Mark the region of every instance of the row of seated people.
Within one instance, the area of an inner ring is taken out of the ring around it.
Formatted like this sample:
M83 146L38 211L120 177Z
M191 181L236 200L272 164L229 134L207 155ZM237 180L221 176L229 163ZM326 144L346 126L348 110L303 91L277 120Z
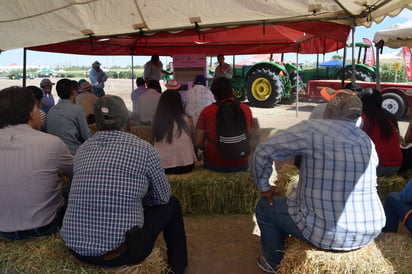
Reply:
M206 79L201 74L194 79L194 87L187 91L180 91L181 85L175 80L170 80L166 85L167 90L161 93L158 81L153 80L149 81L148 89L145 88L145 81L141 78L136 80L137 89L132 92L133 112L140 125L152 125L154 147L159 154L166 173L184 173L192 171L199 154L203 153L205 167L214 171L229 172L244 171L248 170L248 153L236 159L230 160L224 158L224 154L218 148L218 136L216 119L219 106L213 102L231 103L235 101L230 80L222 77L214 80L210 91L206 86ZM240 103L239 108L244 116L243 124L249 137L252 131L252 114L250 109L246 104Z
M40 88L36 86L30 86L28 87L33 93L36 99L36 104L40 111L41 123L41 131L55 135L61 138L67 146L72 155L75 155L78 147L92 135L88 125L94 123L94 105L99 98L91 92L92 90L91 84L86 80L82 78L79 82L68 79L62 79L57 82L56 89L59 99L56 105L52 93L53 84L50 79L46 78L40 82Z

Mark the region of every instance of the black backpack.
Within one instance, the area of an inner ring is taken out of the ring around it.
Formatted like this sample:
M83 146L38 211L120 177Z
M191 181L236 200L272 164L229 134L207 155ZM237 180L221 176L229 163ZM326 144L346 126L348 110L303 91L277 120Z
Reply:
M237 100L231 100L223 102L214 102L219 107L216 116L216 126L217 140L213 143L218 147L221 157L226 160L234 160L243 158L249 156L250 152L249 135L247 129L247 124L245 116Z

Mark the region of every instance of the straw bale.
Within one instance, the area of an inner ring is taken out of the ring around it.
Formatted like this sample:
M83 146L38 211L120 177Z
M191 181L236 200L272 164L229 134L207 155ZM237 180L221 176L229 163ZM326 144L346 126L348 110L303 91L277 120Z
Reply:
M308 242L291 237L287 240L286 247L286 251L283 260L279 266L278 273L298 274L307 273L369 273L394 273L394 269L390 261L385 258L380 249L373 241L366 246L357 250L346 252L337 252L321 250L311 245Z
M269 137L275 134L277 130L273 128L260 128L260 126L257 118L253 118L252 126L252 130L250 138L250 144L252 153L253 152L258 144L262 142Z
M403 189L407 182L404 177L402 177L398 175L393 175L395 176L382 177L378 177L377 180L377 189L379 196L380 197L382 201L384 201L389 193L392 192L399 192Z
M160 273L167 273L167 265L164 259L160 248L155 247L152 252L146 260L140 264L132 266L116 268L103 268L86 264L78 261L73 257L65 245L59 234L54 234L48 236L27 240L6 240L0 239L0 273L37 273L41 274L56 273L125 273L145 274Z
M278 173L278 177L276 183L276 187L278 192L284 195L290 191L297 182L299 177L299 169L295 166L291 164L284 164L279 167ZM377 177L377 190L380 198L383 202L387 196L391 192L398 192L402 190L405 186L409 178L405 174L401 175L396 175L384 177Z
M89 128L92 134L95 134L98 130L98 129L95 123L93 124L89 124Z
M130 128L130 133L131 133L148 142L152 144L152 145L154 144L153 139L152 126L148 125L132 125Z
M259 144L269 137L275 134L277 130L273 128L261 128L259 122L257 118L253 118L252 123L252 131L250 137L250 155L253 156L253 155L258 144ZM249 163L251 163L252 157L249 158Z
M409 169L397 175L401 176L407 180L407 181L412 178L412 169Z
M290 193L291 189L295 185L297 184L299 177L299 170L295 165L289 164L284 164L279 167L278 173L277 180L275 183L276 185L276 189L281 195L285 195L289 193Z
M184 215L205 215L228 214L244 214L253 213L258 196L253 180L249 172L241 172L225 173L210 171L201 166L195 166L194 170L190 173L174 175L167 175L171 186L173 195L177 197L181 204Z

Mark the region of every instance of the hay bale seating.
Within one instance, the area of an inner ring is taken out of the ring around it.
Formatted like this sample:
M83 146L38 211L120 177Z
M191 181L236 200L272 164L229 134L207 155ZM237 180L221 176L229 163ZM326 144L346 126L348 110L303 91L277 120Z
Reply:
M398 192L402 190L405 186L408 180L412 178L412 170L408 170L401 174L390 176L377 177L377 188L378 194L382 201L384 201L390 192ZM279 193L285 194L290 186L290 184L296 182L298 179L299 171L297 167L291 164L284 164L278 171L278 180L276 183L276 187Z
M89 265L78 261L72 255L65 245L59 234L55 234L47 236L28 240L8 240L0 239L0 273L38 273L40 274L51 273L119 273L144 274L161 273L167 273L167 264L164 258L164 252L159 247L155 247L150 255L141 264L116 268L106 268Z
M186 174L172 175L167 176L171 185L173 195L177 197L181 203L182 209L184 215L205 215L228 214L248 214L254 212L255 204L258 197L258 193L256 189L252 178L249 172L223 173L210 171L204 168L199 161L192 172ZM266 128L260 129L256 118L254 121L254 131L251 137L251 147L252 153L258 143L275 133L275 129ZM152 127L141 125L130 125L130 133L131 133L148 142L153 144L152 133Z
M287 240L285 256L279 266L278 273L298 274L305 273L386 273L410 273L410 260L412 257L412 236L409 234L387 233L382 233L380 236L366 246L357 250L346 252L339 252L327 251L319 249L302 240L291 237Z
M130 128L130 133L131 133L148 142L153 145L154 144L153 140L152 127L151 125L132 125Z
M194 170L188 174L167 175L172 189L172 194L178 198L181 204L184 215L205 215L228 214L248 214L254 212L256 202L259 194L256 189L252 178L249 172L224 173L211 171L206 169L202 166L195 166Z
M184 215L206 215L229 214L246 214L253 213L255 208L255 204L259 194L256 190L253 180L249 172L223 173L211 171L204 168L201 163L197 163L195 169L191 172L186 174L172 175L167 176L171 185L173 195L177 197L181 203L182 209ZM266 128L260 129L256 121L255 131L252 135L251 146L253 152L256 145L266 138L270 135L274 134L275 130ZM153 144L151 126L140 126L131 126L130 132L137 136Z
M279 266L278 273L358 273L410 273L410 269L409 264L412 257L412 235L408 233L407 234L393 233L382 233L375 240L366 246L357 250L346 252L337 252L321 250L317 248L305 241L291 237L287 241L285 249L285 254L284 258ZM404 186L412 174L412 170L409 170L403 174L386 177L378 177L378 193L383 202L389 192L393 192L400 191ZM276 188L281 194L285 194L298 179L299 171L294 165L286 164L279 167L278 178Z

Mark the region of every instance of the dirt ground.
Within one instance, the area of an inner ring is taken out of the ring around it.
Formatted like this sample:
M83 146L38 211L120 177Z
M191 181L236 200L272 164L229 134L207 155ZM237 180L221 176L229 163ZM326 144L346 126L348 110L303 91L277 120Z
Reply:
M186 272L188 274L254 274L262 273L256 265L256 260L260 253L260 242L257 236L252 235L253 224L251 215L235 215L231 216L197 216L185 217L185 221L189 259L189 266ZM284 129L308 118L316 103L299 102L296 108L296 104L288 105L278 105L273 108L252 108L253 116L258 118L259 123L261 128L271 128ZM106 93L120 96L124 99L129 109L131 109L131 101L130 96L132 83L131 80L125 80L109 79L107 82ZM0 80L0 89L13 85L22 85L21 80ZM409 123L406 120L399 121L401 135L403 136ZM27 85L39 85L41 79L35 79L33 80L28 80ZM57 95L53 87L53 92L57 102ZM158 244L164 244L161 239ZM59 79L52 79L55 82Z

